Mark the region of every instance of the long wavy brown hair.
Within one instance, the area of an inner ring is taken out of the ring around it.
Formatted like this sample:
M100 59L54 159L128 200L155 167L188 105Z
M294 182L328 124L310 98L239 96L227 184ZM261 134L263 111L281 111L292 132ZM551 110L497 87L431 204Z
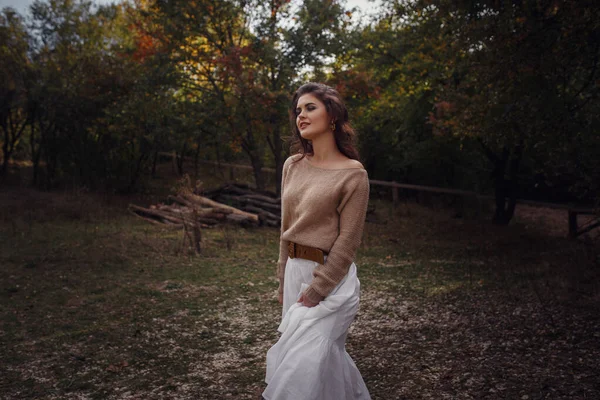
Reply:
M291 154L301 153L303 155L296 161L299 161L307 155L314 155L314 151L311 143L302 137L296 123L296 111L298 100L302 95L310 93L319 99L326 107L329 118L335 122L334 136L337 147L339 151L351 159L360 161L359 154L355 144L356 138L356 133L349 123L348 112L346 107L339 93L333 88L324 84L310 82L301 86L294 94L289 112L292 134L290 144Z

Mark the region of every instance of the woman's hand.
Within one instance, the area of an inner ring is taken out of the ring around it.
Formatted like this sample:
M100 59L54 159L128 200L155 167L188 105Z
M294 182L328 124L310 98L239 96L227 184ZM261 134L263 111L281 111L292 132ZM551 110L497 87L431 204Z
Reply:
M302 303L302 305L311 308L309 307L314 307L318 305L320 303L314 303L310 300L304 296L304 293L302 293L298 301L300 303Z

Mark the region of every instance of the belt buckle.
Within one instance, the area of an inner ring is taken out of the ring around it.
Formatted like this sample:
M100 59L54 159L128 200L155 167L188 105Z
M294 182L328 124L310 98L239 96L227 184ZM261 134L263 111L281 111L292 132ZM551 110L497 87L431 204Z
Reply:
M294 258L295 256L295 243L290 241L288 244L288 254L289 258Z

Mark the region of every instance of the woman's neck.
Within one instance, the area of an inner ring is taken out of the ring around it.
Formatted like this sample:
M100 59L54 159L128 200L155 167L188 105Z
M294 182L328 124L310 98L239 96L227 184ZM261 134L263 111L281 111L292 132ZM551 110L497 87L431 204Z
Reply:
M313 155L311 159L315 162L319 163L337 159L341 154L336 145L334 136L332 132L325 134L321 135L313 140L312 139L312 143Z

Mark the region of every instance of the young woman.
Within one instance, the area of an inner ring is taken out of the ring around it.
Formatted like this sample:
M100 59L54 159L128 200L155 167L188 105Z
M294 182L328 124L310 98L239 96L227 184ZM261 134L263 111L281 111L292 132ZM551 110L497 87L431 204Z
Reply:
M293 128L292 155L284 162L282 180L282 218L279 256L277 274L280 283L278 297L283 306L281 323L278 330L282 334L279 340L267 353L266 388L262 395L266 400L359 400L370 399L369 393L358 369L345 349L346 335L358 309L360 287L354 257L361 240L369 197L369 185L368 174L359 161L358 153L353 144L354 133L348 122L348 112L337 91L323 84L307 83L299 88L294 95L290 112Z

